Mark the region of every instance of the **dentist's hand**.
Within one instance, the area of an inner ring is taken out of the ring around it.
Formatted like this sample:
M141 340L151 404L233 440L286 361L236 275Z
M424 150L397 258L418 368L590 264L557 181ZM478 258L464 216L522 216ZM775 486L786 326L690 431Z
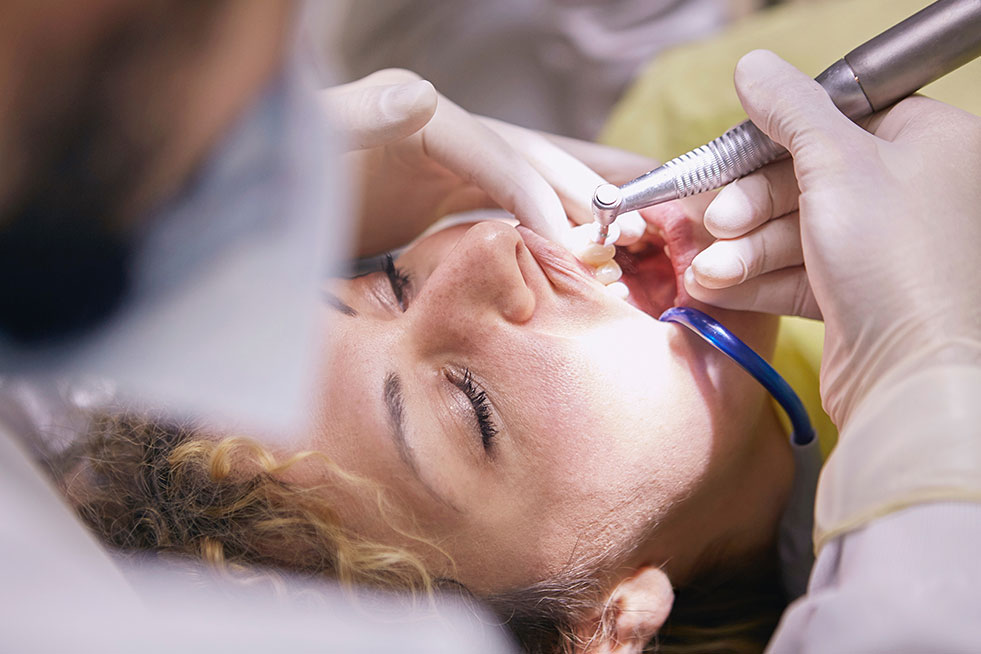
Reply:
M605 180L585 164L543 135L516 126L474 116L437 93L430 83L405 70L382 70L358 81L323 91L323 103L337 129L349 136L349 161L360 186L359 254L372 254L404 244L446 213L498 206L514 214L520 222L552 240L567 245L571 243L569 220L584 222L591 220L589 205L593 188ZM644 229L637 215L625 217L622 245L637 239ZM627 169L633 162L631 155L622 152Z
M705 211L705 225L719 240L696 257L686 276L686 288L693 297L722 306L825 318L827 332L822 369L822 392L826 408L839 427L872 384L886 375L944 359L981 361L981 267L976 259L981 237L981 118L924 97L909 98L869 120L866 131L840 114L818 84L771 53L760 51L745 56L736 68L735 85L748 115L767 135L790 150L794 160L775 163L725 188Z

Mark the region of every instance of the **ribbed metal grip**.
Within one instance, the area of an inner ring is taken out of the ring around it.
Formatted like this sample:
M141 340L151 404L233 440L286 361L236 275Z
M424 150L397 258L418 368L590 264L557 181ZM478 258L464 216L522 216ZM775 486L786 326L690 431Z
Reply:
M835 105L848 117L855 120L881 109L915 91L925 84L981 55L981 0L939 0L913 16L852 51L821 74L817 80L828 92ZM786 150L772 141L747 120L731 129L718 138L620 186L622 201L617 205L594 201L594 211L600 224L608 224L619 214L721 187L786 154Z
M744 121L712 141L664 164L674 177L678 197L686 197L718 188L746 175L785 154L786 150L767 137L752 122Z

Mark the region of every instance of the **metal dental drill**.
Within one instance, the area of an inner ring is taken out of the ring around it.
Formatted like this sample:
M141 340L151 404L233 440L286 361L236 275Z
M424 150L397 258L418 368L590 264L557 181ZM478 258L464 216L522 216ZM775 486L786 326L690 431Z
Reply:
M815 78L827 92L838 109L853 121L887 107L964 64L981 55L981 0L940 0L853 50ZM786 154L786 150L771 140L747 120L707 144L689 152L619 187L609 184L600 185L593 194L593 218L598 225L596 243L605 243L610 225L619 214L721 187Z

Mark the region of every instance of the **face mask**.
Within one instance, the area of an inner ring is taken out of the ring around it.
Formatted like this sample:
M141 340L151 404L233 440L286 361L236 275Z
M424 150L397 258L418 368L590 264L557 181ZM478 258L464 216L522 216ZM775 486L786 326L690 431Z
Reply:
M110 380L123 398L152 398L154 408L238 421L279 432L296 423L306 407L306 391L314 373L314 351L326 331L319 318L318 287L331 262L338 262L349 246L345 206L337 200L341 188L338 152L314 98L313 84L294 65L280 75L240 119L176 197L145 222L145 230L132 241L105 243L106 265L92 285L100 288L94 314L41 343L0 335L0 356L5 372L33 378L95 376ZM91 252L100 250L98 233L85 243Z

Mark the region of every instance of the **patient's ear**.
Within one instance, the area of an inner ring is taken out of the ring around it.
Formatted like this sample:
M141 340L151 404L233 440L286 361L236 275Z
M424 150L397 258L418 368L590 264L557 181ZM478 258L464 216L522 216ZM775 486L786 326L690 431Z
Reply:
M671 611L674 595L670 580L661 568L645 566L640 568L613 589L608 597L606 618L609 625L609 629L599 629L602 620L599 615L577 630L582 639L582 644L578 650L584 654L617 654L640 653L661 628Z

